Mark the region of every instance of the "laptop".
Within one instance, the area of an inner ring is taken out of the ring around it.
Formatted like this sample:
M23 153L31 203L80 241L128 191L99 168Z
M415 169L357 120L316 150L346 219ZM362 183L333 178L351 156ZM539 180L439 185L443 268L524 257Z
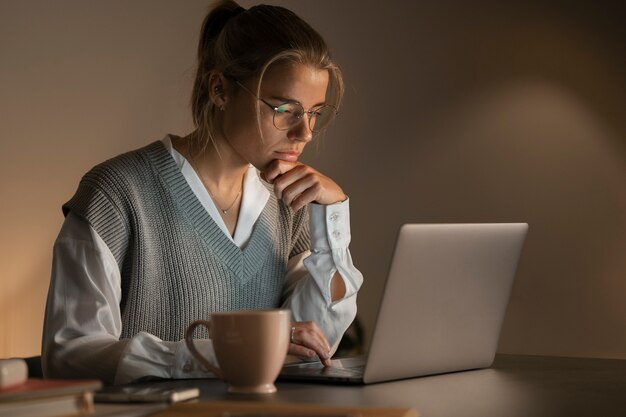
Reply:
M492 223L488 224L405 224L399 230L389 271L368 354L366 357L335 359L332 367L324 368L319 361L285 365L278 379L342 383L363 384L490 367L494 360L500 333L519 259L528 228L526 223Z

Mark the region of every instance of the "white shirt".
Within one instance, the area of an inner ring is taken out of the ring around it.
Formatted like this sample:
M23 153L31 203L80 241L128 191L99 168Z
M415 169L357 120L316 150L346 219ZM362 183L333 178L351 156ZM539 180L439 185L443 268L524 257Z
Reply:
M53 254L52 277L47 301L43 335L42 358L44 373L47 377L98 377L107 383L124 384L147 376L167 378L192 378L212 376L193 357L183 341L164 341L151 334L141 332L129 339L120 340L122 328L120 305L122 295L120 270L112 253L100 236L85 220L70 212L66 218L54 245ZM344 332L356 315L356 294L364 280L361 273L354 267L348 247L350 240L349 205L347 201L327 206L310 204L311 250L294 257L288 263L284 293L287 298L283 307L291 308L294 321L314 320L324 333L335 352ZM270 196L269 192L261 182L255 168L250 166L244 180L241 206L235 234L231 236L219 212L195 171L185 158L172 147L170 137L162 140L193 192L216 223L235 244L242 248L247 244L254 226ZM333 302L331 298L330 282L335 272L339 272L345 283L346 291L344 298ZM196 340L196 346L210 362L217 364L210 339Z

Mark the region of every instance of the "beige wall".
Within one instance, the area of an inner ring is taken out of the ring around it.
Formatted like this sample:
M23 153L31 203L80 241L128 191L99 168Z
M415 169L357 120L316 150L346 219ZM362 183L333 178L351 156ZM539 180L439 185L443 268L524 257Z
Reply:
M504 6L495 1L465 6L464 2L326 1L311 2L282 1L307 19L326 36L345 72L348 90L340 118L320 146L309 150L305 159L340 182L351 196L354 260L367 277L359 298L359 313L369 332L372 327L397 228L403 222L528 221L531 227L502 333L500 352L626 358L626 305L622 302L626 287L626 121L625 32L620 22L624 12L608 1L594 3L593 10L566 2L559 6L526 1ZM202 1L161 1L109 2L0 0L0 194L2 198L0 253L0 357L38 353L53 241L62 221L60 205L71 196L81 175L96 162L161 137L165 132L186 133L189 123L186 106L198 29L206 3Z

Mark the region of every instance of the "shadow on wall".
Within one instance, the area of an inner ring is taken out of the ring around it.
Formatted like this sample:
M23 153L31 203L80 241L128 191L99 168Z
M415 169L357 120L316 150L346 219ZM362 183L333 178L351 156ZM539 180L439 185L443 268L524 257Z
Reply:
M404 222L473 222L528 221L531 227L501 338L500 351L511 353L625 357L626 339L624 332L626 309L617 296L625 292L626 263L620 253L626 245L626 118L622 117L626 102L626 65L622 58L626 32L617 12L624 7L604 2L590 10L584 4L527 2L510 5L492 2L466 4L406 2L394 8L363 2L364 18L353 22L354 28L336 43L337 57L349 57L343 68L349 84L342 115L321 157L312 156L311 161L338 178L348 191L352 200L353 256L367 279L359 297L359 312L369 341L397 229ZM356 155L359 168L322 157L328 152ZM394 28L382 34L365 28Z

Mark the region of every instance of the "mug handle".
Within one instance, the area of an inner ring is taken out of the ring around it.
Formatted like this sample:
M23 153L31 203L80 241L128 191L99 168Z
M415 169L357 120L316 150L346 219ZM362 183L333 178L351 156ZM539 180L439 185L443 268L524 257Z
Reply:
M191 323L187 329L185 333L185 342L189 350L196 359L204 366L209 370L215 374L218 378L223 379L223 375L221 370L210 363L197 349L194 344L193 333L196 327L200 325L205 325L209 330L210 326L210 320L198 320Z

